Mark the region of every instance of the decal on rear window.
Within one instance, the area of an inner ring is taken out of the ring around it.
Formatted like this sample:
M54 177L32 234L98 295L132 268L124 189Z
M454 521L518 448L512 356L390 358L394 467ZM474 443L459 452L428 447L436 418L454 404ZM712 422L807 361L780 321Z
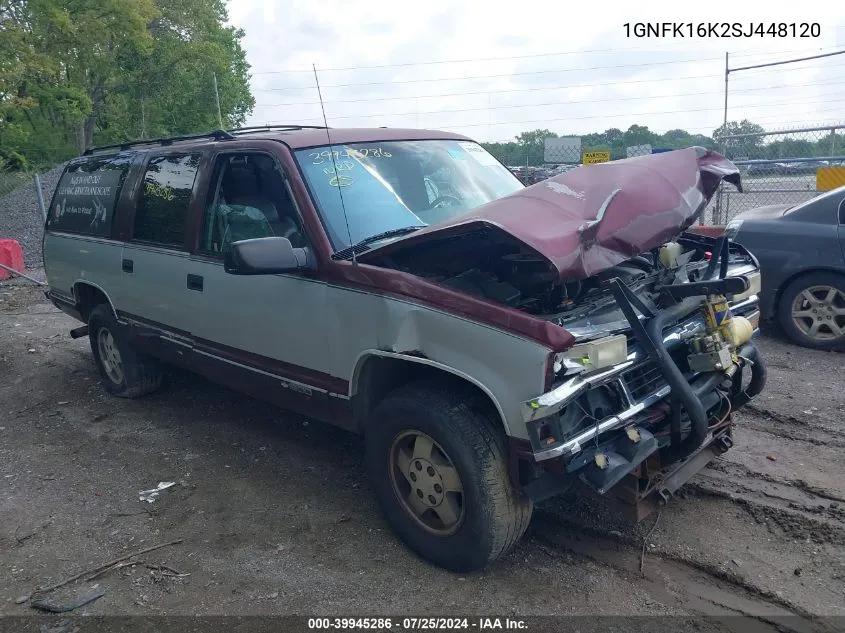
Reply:
M119 156L105 159L99 158L70 166L61 178L56 190L50 210L48 228L52 230L86 234L104 237L109 236L114 209L132 157Z

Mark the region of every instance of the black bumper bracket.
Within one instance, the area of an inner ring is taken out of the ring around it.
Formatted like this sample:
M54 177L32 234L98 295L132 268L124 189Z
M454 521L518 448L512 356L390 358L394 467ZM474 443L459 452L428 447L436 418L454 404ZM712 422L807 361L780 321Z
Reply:
M658 450L658 442L652 433L647 430L638 427L634 427L639 437L638 441L631 440L627 434L620 436L608 450L598 452L605 457L605 466L601 469L594 459L578 476L584 483L593 488L600 494L606 493L648 457Z

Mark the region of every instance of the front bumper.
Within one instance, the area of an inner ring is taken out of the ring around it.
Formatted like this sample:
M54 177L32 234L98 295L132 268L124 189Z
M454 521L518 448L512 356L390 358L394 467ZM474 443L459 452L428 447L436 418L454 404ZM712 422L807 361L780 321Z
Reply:
M668 397L673 389L664 382L651 392L636 397L628 387L622 377L628 372L644 366L649 362L649 353L643 346L635 346L629 353L626 361L609 369L588 375L578 375L562 383L547 393L522 403L521 410L525 422L529 424L555 415L585 392L597 387L615 382L625 397L627 408L605 418L574 436L550 445L540 445L532 438L534 461L541 462L561 457L570 457L578 454L586 444L597 441L601 436L621 428L641 413ZM662 344L665 349L671 350L683 344L689 337L702 333L705 329L704 319L697 313L663 332ZM730 305L734 314L747 317L753 322L759 321L758 296L753 295ZM691 381L698 376L690 376ZM755 327L755 335L759 332Z

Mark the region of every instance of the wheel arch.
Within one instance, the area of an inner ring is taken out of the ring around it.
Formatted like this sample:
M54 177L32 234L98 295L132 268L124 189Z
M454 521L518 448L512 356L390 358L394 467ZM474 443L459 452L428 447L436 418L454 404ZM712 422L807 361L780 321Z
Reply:
M79 312L86 324L92 310L101 303L107 303L111 310L116 320L117 318L117 313L111 299L103 288L97 284L91 281L78 279L73 283L73 292Z
M490 412L496 416L505 434L510 437L510 429L501 404L489 388L473 377L457 369L422 356L379 350L367 350L359 355L356 361L349 387L349 395L360 429L364 430L369 412L391 391L402 385L415 380L429 379L442 380L448 383L471 388L484 399L490 408Z

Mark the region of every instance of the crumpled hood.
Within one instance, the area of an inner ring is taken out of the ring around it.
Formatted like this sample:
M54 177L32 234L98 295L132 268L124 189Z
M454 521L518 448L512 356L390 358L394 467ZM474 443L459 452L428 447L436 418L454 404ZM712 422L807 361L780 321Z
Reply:
M735 165L721 155L703 148L695 147L686 149L580 167L523 189L511 195L498 199L451 220L431 226L367 252L357 258L364 262L423 243L485 229L505 233L537 252L556 269L561 279L574 280L589 277L673 239L697 220L722 180L730 182L741 190L740 175Z

